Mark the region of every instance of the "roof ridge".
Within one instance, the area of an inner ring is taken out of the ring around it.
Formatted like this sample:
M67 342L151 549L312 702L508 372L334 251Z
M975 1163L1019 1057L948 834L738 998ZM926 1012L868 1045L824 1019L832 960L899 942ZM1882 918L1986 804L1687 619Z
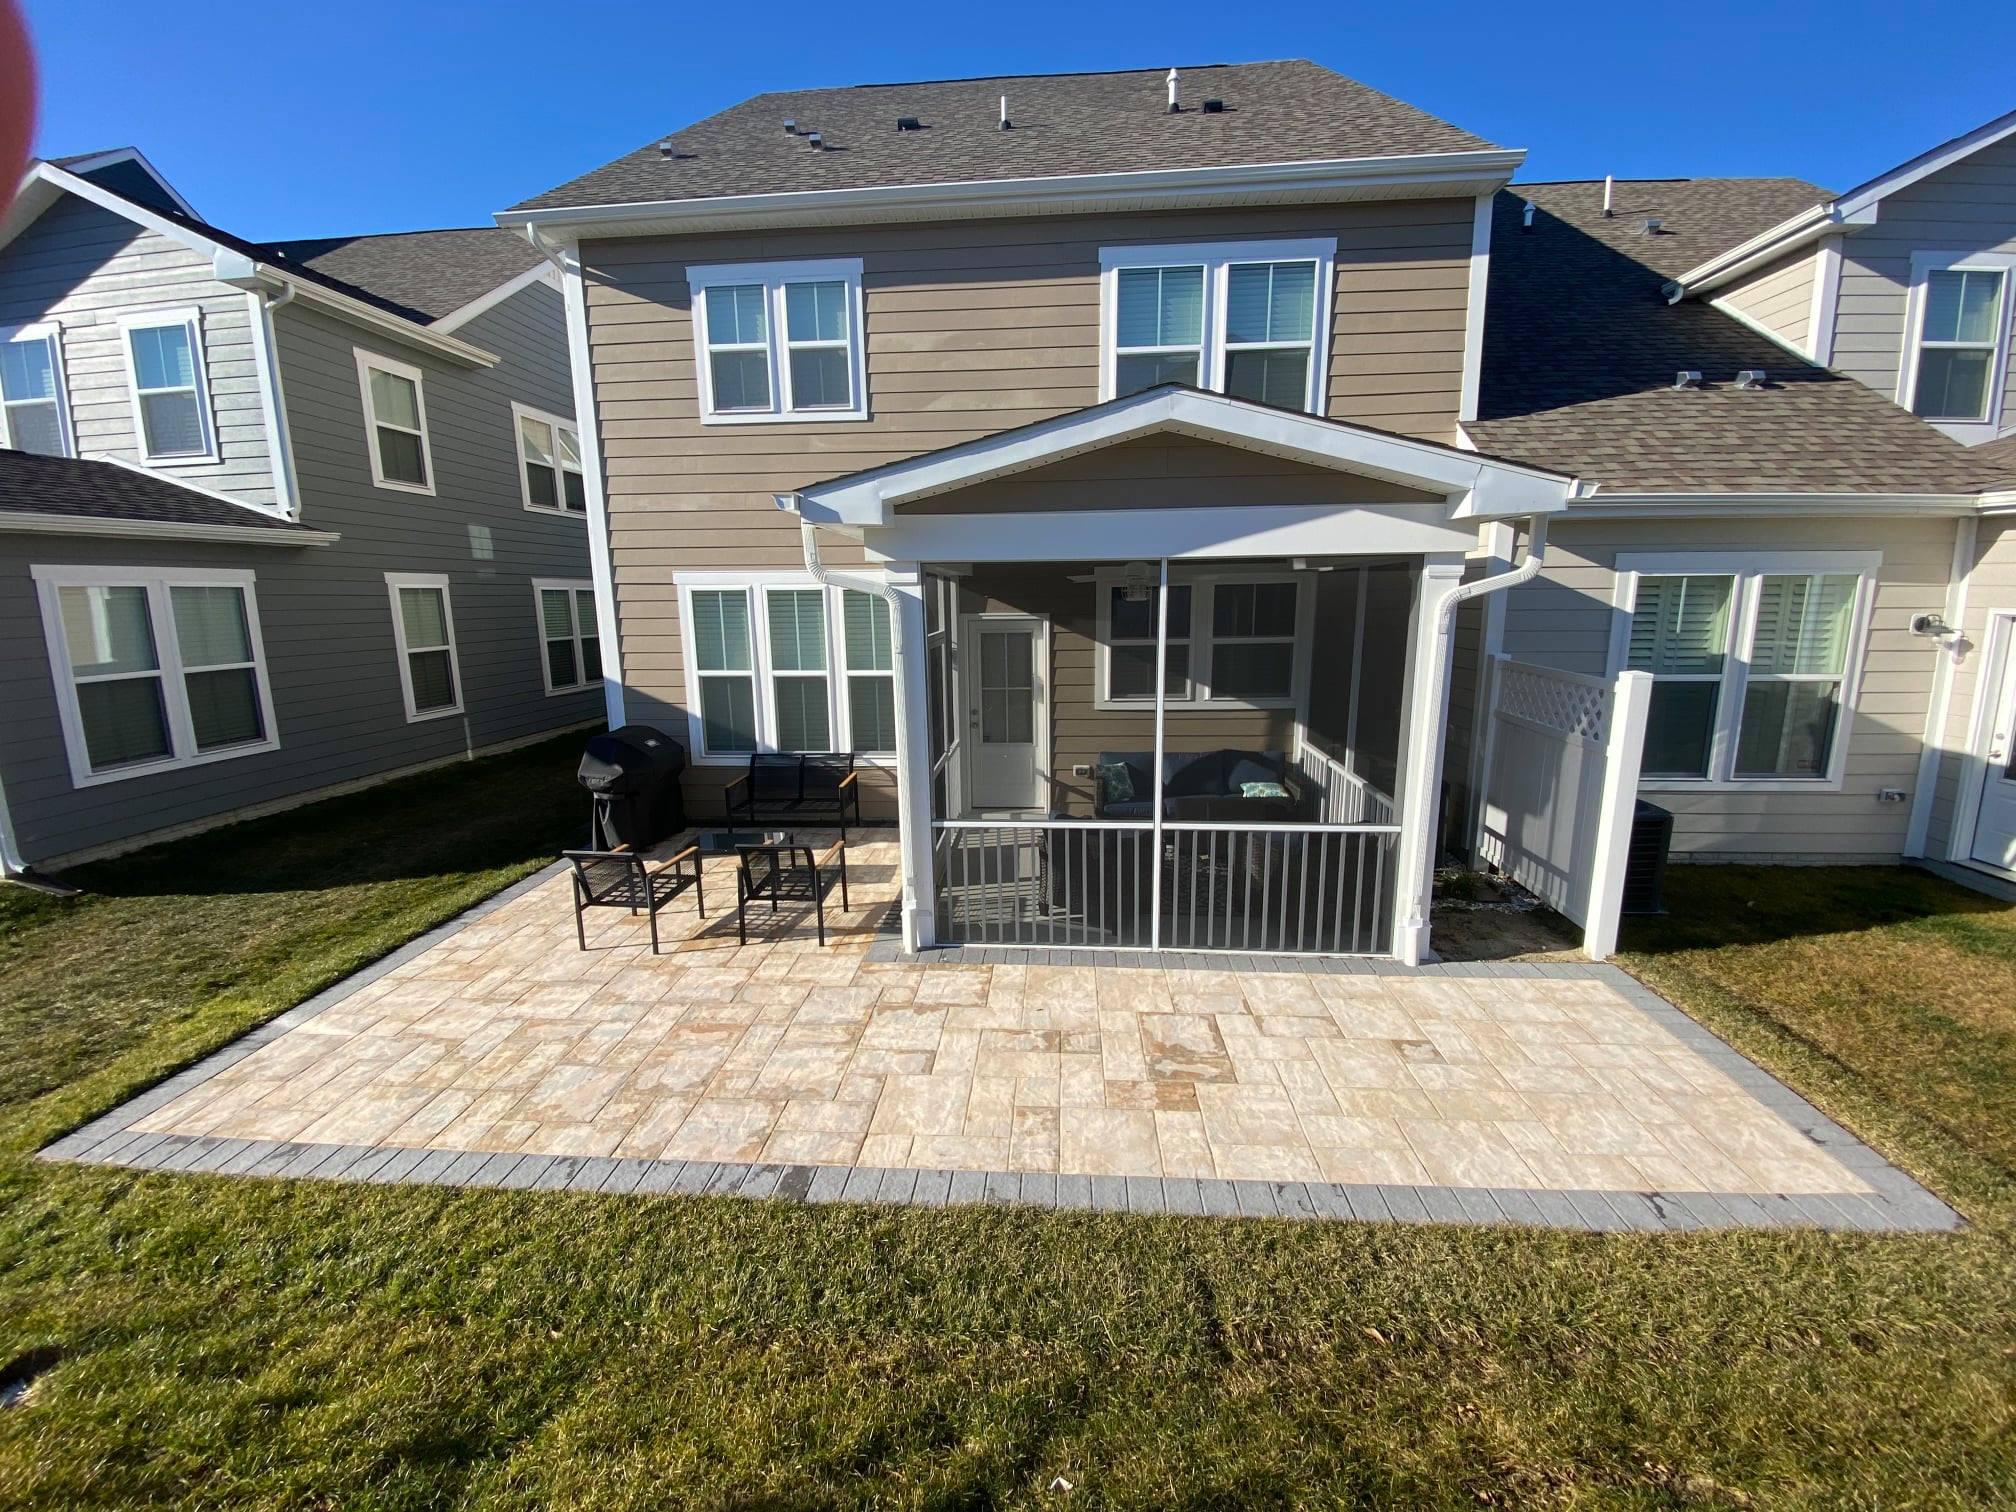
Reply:
M1006 73L926 79L866 82L845 86L810 86L814 91L835 88L866 89L919 87L927 85L973 83L1012 79L1049 79L1117 77L1134 74L1155 75L1166 73L1168 67L1197 70L1260 66L1285 62L1311 62L1302 58L1272 58L1234 62L1182 63L1141 67L1095 70L1070 70L1030 73ZM806 92L796 90L767 91L770 95Z

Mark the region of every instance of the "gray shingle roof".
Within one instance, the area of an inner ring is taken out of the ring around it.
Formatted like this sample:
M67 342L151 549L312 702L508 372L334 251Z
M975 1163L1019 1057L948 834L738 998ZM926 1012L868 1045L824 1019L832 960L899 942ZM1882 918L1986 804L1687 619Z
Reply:
M434 321L541 263L542 257L520 234L493 227L294 240L267 244L277 259L367 292L378 302L425 324Z
M124 520L183 525L239 527L270 530L278 536L294 533L314 533L297 523L245 506L229 503L156 474L107 461L53 457L0 448L0 513L82 517L98 520Z
M512 208L519 210L722 196L1481 150L1493 144L1333 71L1300 59L1246 64L1179 67L1182 112L1166 112L1166 67L1127 72L1017 76L804 90L758 95L671 135L676 157L663 157L656 142ZM824 136L823 152L783 130L787 117ZM999 130L999 101L1005 94L1013 130ZM1223 113L1203 113L1206 98L1223 100ZM897 119L916 117L920 130L898 131Z
M1985 468L1994 488L2016 488L2016 433L1973 448L1972 454Z
M1496 199L1480 419L1464 427L1482 447L1580 475L1613 491L1966 493L1980 487L1993 470L1982 459L1867 387L1811 364L1702 301L1667 304L1660 286L1676 273L1826 197L1816 186L1793 179L1717 180L1624 181L1616 186L1616 216L1602 218L1600 182L1518 185ZM1761 391L1737 390L1733 376L1745 368L1766 370L1770 383ZM1676 391L1673 376L1682 369L1703 371L1705 387ZM1531 232L1520 231L1522 197L1538 207ZM1648 216L1664 223L1655 235L1640 229Z

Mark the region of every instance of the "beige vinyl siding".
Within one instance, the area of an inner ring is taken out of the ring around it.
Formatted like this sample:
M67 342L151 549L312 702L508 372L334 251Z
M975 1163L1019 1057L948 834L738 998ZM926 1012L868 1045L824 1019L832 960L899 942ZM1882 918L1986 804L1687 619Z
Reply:
M1468 198L1208 213L1014 220L591 242L582 246L590 347L610 513L610 538L629 718L685 730L675 570L793 569L803 562L795 522L775 509L774 494L1066 413L1098 402L1099 249L1105 246L1333 235L1338 239L1329 368L1329 414L1444 442L1456 440L1473 201ZM699 423L687 265L822 257L863 259L869 421L709 426ZM723 769L696 770L691 791L702 800ZM1245 476L1280 477L1271 464L1255 458ZM860 558L837 542L828 553L837 566Z
M1949 856L1957 840L1962 856L1971 848L1972 834L1955 836L1954 826L1969 737L1981 698L1988 695L1982 684L1990 621L1998 612L2016 613L2016 522L2000 516L1980 520L1961 624L1962 653L1955 664L1927 837L1927 855L1937 857Z
M1841 788L1805 791L1684 791L1648 787L1646 797L1675 813L1675 852L1693 860L1890 861L1902 855L1936 658L1935 642L1909 633L1911 616L1943 609L1954 530L1951 520L1777 521L1559 522L1550 534L1546 568L1535 582L1510 591L1506 605L1505 650L1508 656L1598 676L1607 671L1616 555L1620 552L1860 550L1881 552L1874 613ZM1906 802L1880 803L1875 794L1886 787L1905 791Z
M66 194L0 252L0 327L52 321L61 327L60 345L76 455L141 461L121 316L149 311L191 308L201 311L200 330L207 399L218 460L166 460L152 464L167 476L229 492L248 503L272 506L275 498L252 342L251 315L246 294L212 278L209 258L99 206Z
M2016 254L2016 139L2007 139L1882 200L1878 223L1844 239L1832 364L1839 370L1896 400L1906 332L1908 294L1913 252L1996 252ZM2005 385L2002 427L2016 426L2016 385ZM2004 322L2010 321L2016 297L2005 299Z
M1799 353L1809 353L1812 300L1818 265L1818 254L1810 247L1773 262L1717 292L1711 302L1759 326Z

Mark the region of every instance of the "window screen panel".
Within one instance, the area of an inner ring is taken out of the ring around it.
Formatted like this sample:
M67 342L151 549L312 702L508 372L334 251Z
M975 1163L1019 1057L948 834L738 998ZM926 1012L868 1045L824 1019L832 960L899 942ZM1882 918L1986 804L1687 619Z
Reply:
M791 377L791 400L794 408L848 408L851 404L851 374L849 353L845 347L817 347L791 350L788 355Z
M408 658L416 712L424 712L453 706L457 700L452 657L446 649L411 652Z
M1649 705L1641 768L1646 777L1702 778L1707 776L1719 699L1719 683L1712 681L1690 681L1674 682L1655 680Z
M711 346L726 346L764 343L767 339L767 317L765 291L762 285L712 286L706 290L707 334Z
M1845 668L1859 583L1855 575L1767 575L1760 581L1756 627L1750 660L1752 676L1773 674L1839 676Z
M1627 666L1656 674L1720 674L1725 658L1733 579L1727 576L1679 576L1641 578L1631 626Z
M1115 396L1122 397L1171 382L1201 388L1198 355L1191 354L1121 354L1115 358Z
M849 680L849 708L852 746L855 751L872 754L893 754L896 749L896 735L893 676L853 676Z
M1227 273L1226 341L1236 344L1307 343L1313 339L1315 302L1315 264L1308 262L1232 264Z
M1735 770L1737 777L1817 778L1826 776L1831 758L1832 742L1838 721L1840 684L1832 681L1751 682L1745 692Z
M1203 288L1204 273L1202 267L1175 267L1167 268L1127 268L1119 270L1116 339L1121 348L1197 345L1202 342Z
M433 647L445 647L449 640L446 597L442 589L431 587L405 587L400 589L400 604L407 646L411 650Z
M825 642L825 597L822 589L776 591L766 595L770 644L770 664L774 671L824 671L827 666Z
M753 679L747 676L703 677L700 687L700 697L704 744L708 751L716 753L753 752L756 748Z
M877 594L850 589L843 592L843 625L845 638L847 666L854 671L889 670L894 668L893 646L888 603Z
M824 677L781 676L774 679L777 725L777 749L789 752L824 752L832 749L828 712L827 683Z
M76 692L89 766L94 772L143 761L167 758L172 754L160 677L140 677L77 685Z
M146 588L142 586L63 586L59 591L59 606L72 673L84 677L148 671L159 667Z
M256 672L250 667L188 673L184 680L197 750L202 752L264 740L265 733Z
M179 654L184 668L197 668L250 662L254 657L243 589L232 585L174 585L170 591Z
M787 322L787 340L793 342L844 341L848 336L847 285L843 280L789 283L785 287Z
M695 643L696 667L702 671L749 671L753 668L747 595L743 589L730 590L701 590L693 592L691 601Z

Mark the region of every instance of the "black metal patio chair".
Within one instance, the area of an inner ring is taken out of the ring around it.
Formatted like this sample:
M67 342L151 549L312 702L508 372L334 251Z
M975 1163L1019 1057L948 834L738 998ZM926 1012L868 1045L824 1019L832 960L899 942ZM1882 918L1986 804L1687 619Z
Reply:
M773 915L783 902L809 902L814 909L819 946L825 945L824 898L837 885L841 895L843 912L851 911L846 870L846 841L842 838L816 860L809 845L750 846L743 852L737 871L738 943L747 945L746 912L749 902L769 900Z
M662 908L689 889L695 892L699 917L705 918L704 887L699 847L689 846L664 862L652 862L627 848L610 851L565 851L562 856L571 866L578 945L586 951L584 916L588 907L625 908L634 916L642 909L648 916L652 954L659 953L657 917ZM679 869L690 859L691 873Z

